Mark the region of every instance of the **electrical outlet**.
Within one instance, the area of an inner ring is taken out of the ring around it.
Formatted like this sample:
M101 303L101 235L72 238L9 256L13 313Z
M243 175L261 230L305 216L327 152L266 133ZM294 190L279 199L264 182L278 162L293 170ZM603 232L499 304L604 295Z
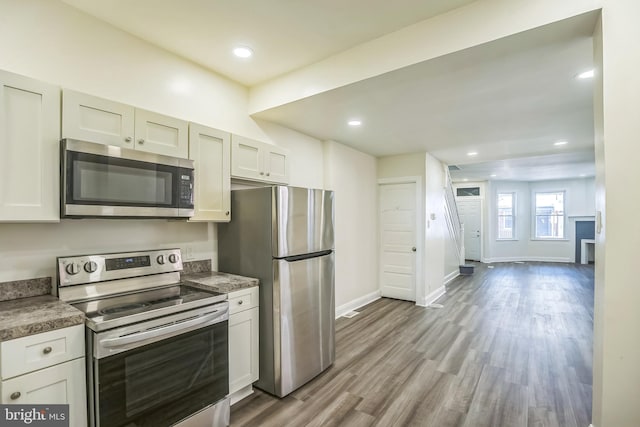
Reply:
M193 258L193 249L191 246L187 246L185 247L184 256L186 260L192 260Z

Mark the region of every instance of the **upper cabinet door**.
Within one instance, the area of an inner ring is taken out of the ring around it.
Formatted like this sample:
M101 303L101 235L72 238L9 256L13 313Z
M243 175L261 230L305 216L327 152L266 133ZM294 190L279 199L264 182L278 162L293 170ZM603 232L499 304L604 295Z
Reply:
M231 220L230 211L230 134L226 132L196 124L189 123L189 158L194 161L194 181L195 189L194 198L195 212L190 221L220 221L225 222Z
M175 118L140 109L135 109L135 149L158 154L183 158L188 158L188 122Z
M60 88L55 86L0 70L0 221L17 222L36 221L40 222L59 221L59 150L60 128Z
M63 95L62 137L76 139L134 149L134 107L70 90L64 88Z
M286 184L289 178L289 167L287 158L288 154L287 150L274 145L265 143L240 136L232 135L232 169L231 173L233 177L242 179Z
M289 175L289 168L288 155L287 151L279 147L270 145L265 145L264 150L264 159L266 180L278 183L288 183Z
M252 140L241 136L232 135L232 176L244 179L255 180L260 180L264 179L263 161L262 157L261 142Z

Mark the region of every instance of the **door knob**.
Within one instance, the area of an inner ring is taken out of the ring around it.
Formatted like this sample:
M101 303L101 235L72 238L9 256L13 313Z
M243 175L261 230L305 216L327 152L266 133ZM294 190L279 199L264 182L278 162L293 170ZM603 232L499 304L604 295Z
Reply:
M416 252L417 248L416 250L416 247L412 247L412 252Z

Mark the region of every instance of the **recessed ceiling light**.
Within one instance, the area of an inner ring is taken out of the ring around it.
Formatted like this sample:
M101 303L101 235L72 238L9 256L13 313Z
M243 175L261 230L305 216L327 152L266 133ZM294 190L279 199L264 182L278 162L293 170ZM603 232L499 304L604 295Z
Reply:
M466 182L469 180L466 178L465 178L462 180Z
M359 120L350 120L349 122L348 120L348 125L351 126L359 126L363 123Z
M491 174L490 177L497 177L497 175L495 174Z
M467 155L470 156L474 156L478 155L478 152L468 152Z
M240 58L248 58L252 56L253 54L253 50L248 47L244 46L240 46L233 49L233 51L234 55Z
M578 74L576 77L576 78L580 79L584 79L593 78L595 74L595 70L593 69L591 69Z
M581 177L586 177L586 174L583 173L583 174L578 175Z
M562 146L568 144L568 141L567 141L561 140L563 141L558 141L553 144L556 146Z

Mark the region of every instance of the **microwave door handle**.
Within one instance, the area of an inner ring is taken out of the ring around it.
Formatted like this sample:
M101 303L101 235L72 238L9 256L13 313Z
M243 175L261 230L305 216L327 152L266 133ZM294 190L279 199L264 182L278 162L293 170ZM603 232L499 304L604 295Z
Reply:
M121 337L104 339L100 341L100 345L107 348L115 348L137 343L177 332L185 332L197 326L213 322L227 313L228 307L225 308L217 310L212 313L204 315L199 317L160 328L132 334Z

